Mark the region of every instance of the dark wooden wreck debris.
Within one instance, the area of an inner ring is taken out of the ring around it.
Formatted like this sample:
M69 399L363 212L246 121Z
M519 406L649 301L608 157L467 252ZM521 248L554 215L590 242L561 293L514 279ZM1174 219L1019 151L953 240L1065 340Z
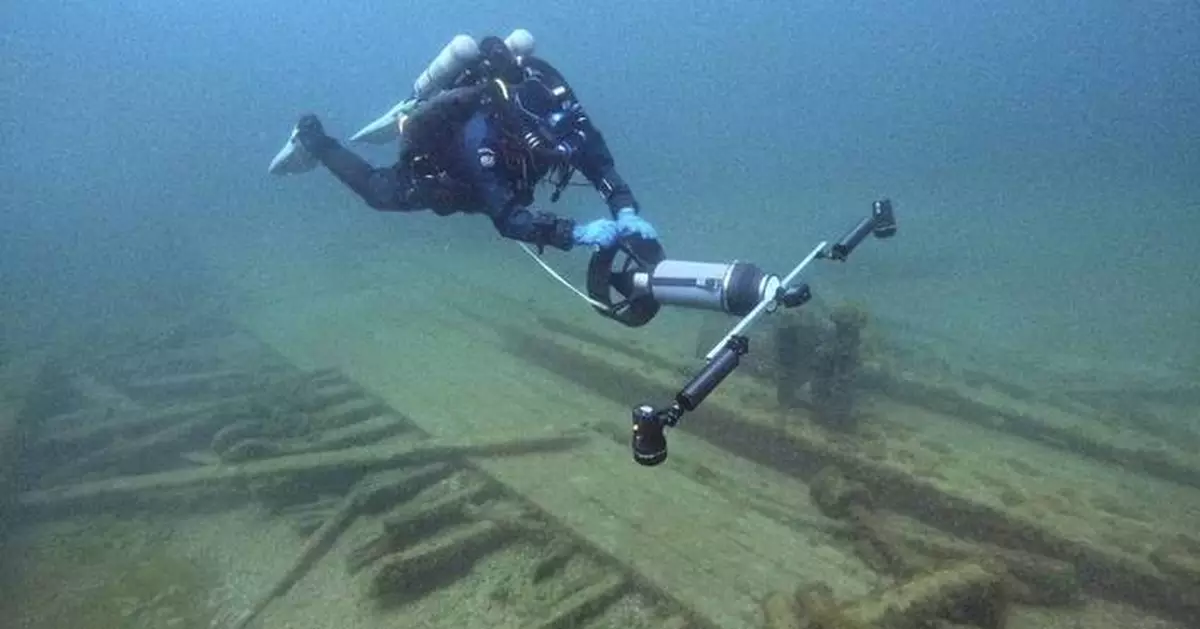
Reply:
M292 566L253 606L237 617L230 629L242 629L250 625L270 603L287 593L329 549L355 518L379 512L396 501L401 501L414 494L428 481L444 473L448 466L441 462L434 462L415 469L402 469L398 471L373 474L360 481L341 502L333 513L311 534Z
M629 558L637 551L597 542L607 536L670 544L670 531L626 531L581 524L497 457L577 455L599 467L596 442L615 438L601 427L527 433L519 441L432 438L417 420L370 394L337 369L298 370L244 331L218 325L219 333L178 331L148 354L144 346L39 383L44 390L20 451L46 463L32 468L13 504L31 519L90 509L198 502L197 496L258 502L304 536L292 565L229 626L241 629L268 615L355 524L375 533L342 549L341 566L383 613L437 590L451 588L487 562L511 562L518 575L495 599L520 608L529 628L560 629L589 626L727 628L750 626L743 611L716 610L702 600L703 588L674 584L706 570L720 575L706 584L739 579L731 557L704 557L704 543L679 542L678 555L661 554L682 568L659 572ZM1123 524L1120 505L1091 510L1099 500L1071 506L1118 532L1090 537L1054 519L1059 512L1022 510L1027 496L1012 488L963 490L928 469L970 470L945 444L917 440L898 409L916 409L925 421L1007 436L1160 481L1200 488L1194 464L1175 452L1156 467L1138 468L1150 454L1082 428L1092 407L1083 402L1038 396L976 377L970 386L899 369L880 354L865 311L845 307L781 321L770 343L756 349L746 369L756 377L730 383L678 434L716 447L703 466L679 454L665 472L688 486L678 499L700 501L721 489L805 542L816 538L863 565L874 578L860 594L839 596L817 575L801 578L776 566L755 566L758 586L750 615L768 629L839 629L1002 626L1013 609L1030 606L1067 611L1094 597L1120 601L1187 624L1200 616L1200 538L1177 522ZM623 405L636 395L672 390L687 367L557 321L538 336L506 330L504 350ZM806 490L784 503L751 502L753 472L733 473L736 466L779 473ZM1151 547L1135 547L1122 540L1143 530ZM236 365L204 350L218 343ZM634 621L608 620L630 608L637 613ZM1019 470L1031 485L1041 481L1035 471ZM712 591L713 599L737 602L739 597ZM610 527L629 527L631 522L614 515ZM625 457L612 457L611 466L630 466Z
M971 562L947 564L937 569L921 573L862 600L843 603L835 602L822 587L801 588L792 593L774 592L763 601L767 629L921 629L942 621L947 626L971 626L986 629L1004 629L1008 616L1008 599L1003 580L993 568Z
M458 457L481 457L517 455L568 447L575 441L571 437L552 436L509 441L450 444L427 442L382 444L311 454L288 455L235 464L223 464L127 477L117 477L26 492L19 496L19 503L26 509L51 508L64 505L116 503L143 498L150 500L158 499L163 492L202 486L210 491L218 484L237 485L280 477L323 475L336 475L340 473L356 473L417 463L451 459Z
M906 578L920 573L939 569L940 565L952 562L973 562L990 567L1004 584L1008 597L1019 602L1038 606L1070 605L1078 602L1082 594L1078 574L1071 564L1024 552L984 543L968 542L927 527L919 527L876 509L870 494L862 484L847 479L834 469L826 469L812 480L813 501L829 516L849 521L853 543L866 562L897 578Z
M480 561L504 549L524 559L527 589L561 593L540 596L523 611L531 628L562 629L594 622L617 609L644 609L647 629L663 618L676 627L705 627L690 620L686 609L643 583L634 590L635 576L473 466L472 461L570 450L582 442L578 431L547 430L518 439L448 442L425 435L408 419L332 370L281 373L274 360L270 379L253 378L239 391L219 362L201 361L212 372L195 377L179 375L166 379L110 377L112 384L100 383L87 374L73 373L66 384L85 382L77 407L41 414L42 426L55 426L56 432L35 432L26 452L63 453L56 464L37 469L36 485L14 496L15 506L31 519L101 510L112 514L128 508L141 510L174 502L176 507L197 503L197 496L217 496L228 505L255 499L278 517L289 518L306 538L290 568L227 625L230 629L250 627L318 563L356 520L373 519L380 532L374 539L349 550L345 564L348 576L370 571L368 595L386 607L440 587L451 587ZM577 573L564 582L563 567L583 561L594 565L582 583ZM204 354L187 347L191 359Z
M1199 506L1188 455L1176 454L1164 465L1143 466L1143 457L1132 455L1127 443L1079 427L1104 423L1101 411L1042 395L1016 401L995 392L1016 393L1020 387L996 385L976 373L968 387L944 377L934 380L863 348L852 394L856 421L842 425L823 423L813 400L811 379L817 372L804 360L776 366L781 353L769 335L746 360L747 372L755 377L727 383L681 430L817 485L824 470L832 468L871 498L865 509L849 509L843 514L859 554L885 574L909 561L922 570L956 558L1000 559L1009 596L1023 604L1067 606L1082 598L1097 597L1140 607L1187 624L1200 620L1200 604L1192 569L1194 526L1186 508L1171 509L1161 501L1145 503L1146 517L1120 503L1147 499L1139 493L1081 502L1074 486L1049 486L1044 492L1062 492L1027 502L1027 494L973 467L973 452L957 453L941 441L938 426L953 426L981 441L995 441L995 434L1037 450L1049 463L1029 463L1010 458L1005 462L1028 487L1041 482L1039 465L1071 464L1082 469L1077 477L1089 483L1090 466L1106 466L1109 474L1135 478L1149 490L1170 493ZM579 373L578 384L591 386L636 371L638 349L624 353L607 344L602 358L586 334L560 324L558 340L536 342L536 353L519 353L531 362L544 361L557 373ZM814 349L831 336L833 323L808 315L779 324L781 344ZM602 395L627 401L631 391L672 391L680 381L645 371L647 383L636 388L625 382L623 390L595 388ZM993 484L971 489L956 487L925 467L928 460ZM894 408L926 423L932 438L917 441L908 436L914 425L893 412ZM1158 537L1185 541L1165 544L1169 548L1154 553L1144 542ZM696 345L706 349L713 341L715 326ZM895 394L894 387L918 384L910 394ZM880 346L878 339L862 333L863 345ZM761 400L788 401L770 408Z

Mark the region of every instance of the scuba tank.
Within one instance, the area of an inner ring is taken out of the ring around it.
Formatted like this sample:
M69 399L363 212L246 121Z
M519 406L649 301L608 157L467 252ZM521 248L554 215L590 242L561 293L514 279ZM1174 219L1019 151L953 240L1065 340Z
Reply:
M535 46L535 42L531 33L524 29L516 29L504 40L506 45L518 59L525 57L533 53Z
M413 84L413 92L409 98L398 103L381 116L355 133L350 140L383 145L399 136L399 122L416 108L419 102L447 88L461 73L480 58L479 44L469 35L461 34L456 36L444 47ZM294 128L291 135L269 164L268 172L275 175L296 174L311 171L318 162L295 141L296 132ZM532 54L536 43L531 33L524 29L515 29L503 42L518 59Z
M414 82L412 94L409 98L396 104L384 114L351 136L351 140L377 144L387 143L399 135L398 124L401 118L412 112L420 101L425 100L450 86L462 73L480 58L479 44L469 35L461 34L456 36L448 43ZM503 41L517 58L525 57L534 51L535 41L531 33L524 29L516 29Z
M446 88L450 82L471 64L478 59L480 54L478 44L470 35L461 34L456 36L445 46L413 84L412 99L424 100Z

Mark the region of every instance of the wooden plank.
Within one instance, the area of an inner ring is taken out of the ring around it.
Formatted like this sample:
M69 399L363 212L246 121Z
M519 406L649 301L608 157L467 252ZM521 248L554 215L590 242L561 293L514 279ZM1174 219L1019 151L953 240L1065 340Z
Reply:
M570 595L551 609L544 620L535 625L534 629L570 629L583 626L589 620L593 619L621 597L629 589L629 583L622 574L607 574L595 582Z
M89 473L102 472L108 475L142 473L152 471L165 460L177 457L187 442L194 441L197 437L209 435L216 430L223 418L201 415L182 420L177 423L164 426L161 430L133 440L118 440L112 444L81 453L59 466L48 471L39 478L39 486L53 486L72 482Z
M139 409L118 414L111 419L81 424L71 429L57 430L48 427L35 446L53 451L95 448L115 438L127 439L134 438L159 429L163 426L186 421L196 416L219 413L247 405L254 398L247 396L231 396L225 399L200 402L187 402L173 405L169 408Z
M736 628L760 625L759 599L775 589L827 578L839 597L860 598L878 579L853 556L827 544L826 532L795 529L668 466L653 471L633 464L627 446L604 439L590 441L568 453L549 453L516 461L478 460L477 466L575 532L594 547L614 557L713 626ZM347 329L337 338L305 328L303 314L293 310L287 319L248 319L246 324L299 366L314 366L333 357L346 373L440 440L478 433L520 434L550 426L570 427L589 422L611 422L627 427L629 410L513 359L498 346L494 330L482 330L475 322L443 313L436 336L415 327L428 318L413 316L411 327L377 320L385 310L347 308L341 315L362 325L363 335ZM738 479L745 486L760 484L771 472L711 448L710 468L758 468L765 476ZM470 355L470 361L444 361L436 356ZM680 449L686 450L689 436L676 434ZM397 361L398 349L407 359Z
M1176 444L1156 436L1108 421L1099 410L1084 408L1071 413L1060 406L1033 399L1022 399L1000 390L986 386L979 388L893 371L879 371L869 373L870 385L879 389L891 399L949 414L963 421L974 422L988 429L999 430L1061 450L1127 468L1134 474L1151 474L1165 480L1200 488L1200 461L1187 448L1195 448L1195 443Z
M1112 514L1090 502L1059 501L1054 514L1043 509L1024 512L1005 506L1002 485L958 482L932 483L922 479L919 466L896 460L873 460L872 445L802 430L799 424L788 425L773 406L774 392L747 378L732 378L672 439L675 445L691 430L759 460L788 466L804 475L815 471L814 466L836 464L873 481L881 496L909 514L934 501L938 518L972 529L967 535L1016 540L1037 552L1075 562L1083 575L1109 575L1086 580L1089 592L1154 608L1177 617L1195 614L1182 581L1164 575L1155 567L1148 539L1165 540L1175 534L1189 540L1200 495L1193 489L1108 466L1051 446L999 434L986 426L942 418L939 423L962 450L956 482L978 470L979 457L995 451L978 445L1008 443L1012 450L1045 452L1047 466L1064 470L1054 477L1080 491L1094 484L1097 475L1111 477L1109 504L1118 509L1123 499L1169 497L1171 509L1147 505L1144 512L1164 515L1153 522L1113 523ZM400 319L396 305L358 303L341 313L371 329L368 335L346 334L334 349L304 330L304 320L271 321L276 346L298 360L303 364L311 356L335 357L350 374L411 415L419 425L437 435L496 429L518 432L536 425L607 424L628 426L628 404L667 400L684 379L679 370L651 366L634 351L613 351L627 341L598 334L603 344L526 324L511 328L492 324L504 319L493 303L486 315L439 312L438 334L430 334L415 323L409 329L396 321L426 322L430 318L410 312ZM609 495L599 486L564 487L575 475L548 484L545 479L564 474L539 463L536 471L510 469L502 461L482 467L607 551L617 546L590 522L598 518L630 530L643 526L645 514L621 512L632 490ZM574 469L581 465L623 487L642 487L665 480L662 469L650 477L631 477L618 461L628 454L588 452L561 464ZM729 528L717 513L732 507L712 501L712 513L698 510L678 526L700 539L696 522L712 523L715 531ZM700 593L669 582L672 577L658 573L654 583L690 606ZM410 389L396 384L404 381L466 384L471 396L427 386ZM654 575L654 566L644 566L630 551L616 548L610 552L640 572ZM1005 473L1029 487L1051 494L1057 484L1023 477L1011 468ZM746 568L730 561L720 568L726 579L762 586L742 576ZM657 501L685 512L694 497L663 495ZM886 400L877 414L886 418L906 407ZM731 592L726 609L737 609L751 594ZM938 453L933 435L910 452ZM927 410L914 409L913 424L933 418ZM601 503L600 508L579 509L580 499ZM758 431L758 440L739 437L740 430ZM469 364L443 357L470 356ZM678 552L665 541L663 555ZM801 578L784 570L776 578ZM885 453L898 445L890 441L881 447ZM781 427L800 432L769 434ZM825 574L844 574L846 569L832 568ZM576 522L571 513L588 512ZM719 624L732 618L708 617ZM622 543L637 545L635 535ZM658 565L673 563L664 555ZM884 419L879 429L895 424ZM456 400L447 410L444 399Z
M206 371L136 376L123 384L125 389L138 396L175 397L195 395L219 395L229 393L240 393L252 388L255 382L260 380L263 376L262 372L240 369L219 368Z
M391 443L334 451L296 455L243 463L195 468L152 474L108 479L23 493L18 498L19 505L30 509L186 487L265 478L302 473L318 473L341 470L366 471L400 465L465 456L497 456L525 454L538 451L568 448L579 443L580 439L559 434L515 440L507 439L490 441L485 439L449 440Z
M373 475L360 482L342 500L334 511L309 537L295 560L284 574L231 624L231 629L242 629L248 626L273 602L287 593L325 554L357 517L376 508L378 504L392 502L414 492L412 485L418 485L432 474L440 472L445 464L435 463L426 467Z
M1193 525L1200 517L1200 493L1193 488L1108 465L1061 449L880 397L864 411L875 420L867 428L877 436L831 434L801 420L786 421L770 402L774 394L761 383L745 378L729 380L685 426L757 460L767 461L806 476L826 465L840 466L873 489L881 503L969 537L1025 546L1034 551L1072 562L1084 577L1089 593L1153 608L1177 618L1190 619L1200 615L1200 603L1190 593L1194 586L1185 579L1164 575L1153 558L1167 548L1198 546ZM599 352L577 338L562 338L548 344L529 334L513 347L552 365L554 373L587 374L585 383L611 395L626 395L602 383L606 373L635 372L636 358ZM645 388L666 375L646 370L641 373ZM1019 504L1013 504L1007 489L1020 486ZM931 459L937 459L932 477L924 465ZM919 440L906 439L918 430L924 433ZM1098 500L1077 500L1098 492Z
M517 326L532 338L547 338L531 311L545 312L560 306L556 288L518 282L514 273L528 268L509 264L479 265L476 256L447 255L439 246L437 253L408 251L371 270L375 288L353 292L338 287L344 269L333 269L327 259L294 272L294 286L276 277L269 286L250 286L261 310L240 312L239 318L291 359L310 366L338 365L376 391L434 435L467 434L491 428L516 431L545 425L610 425L627 429L629 404L669 398L685 377L677 368L695 369L691 360L666 365L614 349L640 344L644 355L672 356L672 346L692 348L693 321L667 308L649 327L631 331L597 319L585 306L574 311L601 342L590 348L573 347L608 365L596 383L595 374L572 371L576 364L549 364L527 352L521 361L492 328L494 321ZM612 462L628 455L618 444L608 451L551 463L528 463L530 479L510 471L512 487L533 493L539 485L553 485L543 503L556 515L609 518L614 528L635 527L658 514L675 512L680 503L702 502L709 496L691 492L699 482L672 464L700 449L688 440L690 430L724 446L758 445L770 452L741 452L792 471L833 462L860 466L864 473L881 472L875 487L887 492L888 483L897 482L899 489L884 496L896 504L932 496L939 499L934 517L978 522L1008 515L992 503L998 492L973 486L935 486L909 461L887 459L892 435L864 445L849 437L837 444L823 436L761 431L775 441L727 440L722 432L757 426L784 427L790 417L760 402L775 395L734 376L672 439L673 455L666 468L631 476L626 468ZM584 489L570 495L571 478L582 475L611 475L611 483L625 487L626 493L655 494L659 501L646 513L611 513L613 496L603 491L593 503ZM725 549L721 526L725 521L691 505L682 508L695 519L679 522L676 536L697 536ZM970 456L985 449L999 433L980 423L970 427L943 415L941 419L963 428L962 459L954 471L970 470ZM1039 545L1056 545L1067 554L1079 548L1077 542L1043 522L1020 520ZM1045 450L1084 484L1097 465L1062 448ZM657 530L612 553L635 568L640 564L628 556L658 541ZM849 580L845 566L819 564L804 580ZM693 571L668 578L683 581L710 570L702 553L687 564ZM1138 493L1124 485L1126 479L1147 479L1129 467L1114 472L1121 495ZM1123 576L1126 566L1117 561L1091 565L1093 580L1103 580L1111 567ZM724 583L703 594L740 604L745 595L727 592ZM736 506L741 512L761 513L739 502L712 500L713 512ZM707 467L722 470L734 458L717 451ZM754 553L742 552L747 564L731 572L735 582L742 572L753 571ZM1086 504L1073 506L1083 520L1100 512ZM448 300L456 298L475 315L460 316ZM904 451L905 455L937 452L930 446ZM1152 527L1130 543L1154 539ZM1157 479L1148 479L1154 490L1172 486ZM916 421L929 412L909 406ZM812 541L806 536L791 536L791 543ZM1151 598L1137 603L1152 608L1159 602ZM1194 494L1184 493L1184 504L1194 504ZM1040 492L1037 479L1021 479ZM243 276L234 263L229 278ZM1177 512L1169 516L1173 526L1181 521ZM684 592L679 602L692 604ZM424 273L437 264L437 274ZM591 535L603 542L602 531ZM498 295L511 290L512 299ZM669 489L684 487L676 496ZM1004 540L1019 545L1027 540Z

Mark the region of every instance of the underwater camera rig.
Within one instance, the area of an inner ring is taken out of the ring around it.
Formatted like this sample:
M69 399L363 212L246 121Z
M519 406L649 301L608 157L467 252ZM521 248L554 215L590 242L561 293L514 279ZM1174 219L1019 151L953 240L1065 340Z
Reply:
M588 293L596 311L629 327L642 326L651 321L663 305L724 312L742 319L707 353L705 366L679 390L671 404L658 408L643 403L632 410L632 451L635 462L647 466L657 466L667 458L666 428L677 426L685 412L694 411L738 366L742 357L749 352L749 339L744 333L761 315L778 309L799 307L811 299L810 286L796 280L809 264L818 259L844 261L870 234L882 240L893 236L897 229L892 202L885 199L874 202L871 213L832 245L823 240L783 278L765 272L752 263L740 262L725 264L668 260L658 242L633 239L623 241L618 247L594 252L588 270Z

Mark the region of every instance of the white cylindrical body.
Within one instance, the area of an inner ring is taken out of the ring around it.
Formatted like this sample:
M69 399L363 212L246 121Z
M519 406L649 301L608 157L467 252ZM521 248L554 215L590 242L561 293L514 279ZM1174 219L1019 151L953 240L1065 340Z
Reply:
M531 33L527 30L518 28L508 35L504 41L509 50L517 57L524 57L533 53L535 45L535 41Z
M455 37L446 45L413 84L413 96L418 99L424 99L429 97L445 88L447 83L459 75L469 64L477 59L480 53L477 42L469 35L461 34Z
M726 288L733 265L709 263L665 260L655 266L649 280L649 287L653 296L658 303L684 307L719 311L723 309Z
M649 293L658 304L725 312L737 316L743 316L749 312L766 297L775 293L781 285L778 276L765 273L754 264L739 262L725 264L670 260L662 260L648 273L635 273L632 282L635 294Z

